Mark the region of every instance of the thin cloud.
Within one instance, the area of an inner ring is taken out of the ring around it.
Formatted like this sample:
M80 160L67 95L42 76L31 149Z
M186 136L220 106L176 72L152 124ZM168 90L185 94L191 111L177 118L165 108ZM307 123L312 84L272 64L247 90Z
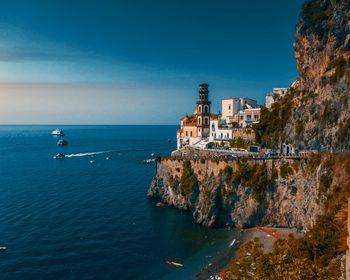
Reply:
M29 47L0 47L0 62L14 62L37 61L67 61L87 59L95 55L79 52L74 50L60 49L31 48Z

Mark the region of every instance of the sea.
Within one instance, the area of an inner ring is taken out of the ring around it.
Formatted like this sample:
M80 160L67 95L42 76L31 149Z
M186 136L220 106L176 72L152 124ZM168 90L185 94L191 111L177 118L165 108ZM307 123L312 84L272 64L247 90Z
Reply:
M176 148L176 126L60 126L66 134L67 146L57 147L58 138L50 134L57 126L0 126L0 246L8 248L0 253L0 279L66 279L193 279L194 275L204 267L210 265L211 259L227 248L232 238L232 232L224 229L209 229L194 223L190 213L169 207L156 207L157 201L147 198L147 191L155 174L155 164L143 164L142 161L151 158L151 154L167 156ZM183 263L184 267L175 267L165 264L166 260ZM59 153L64 153L66 158L59 160L52 158Z

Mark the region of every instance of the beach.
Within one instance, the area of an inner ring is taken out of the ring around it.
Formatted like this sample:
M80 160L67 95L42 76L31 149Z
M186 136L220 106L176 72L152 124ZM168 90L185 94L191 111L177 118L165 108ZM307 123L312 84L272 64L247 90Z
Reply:
M291 234L296 238L301 238L305 234L295 229L287 228L280 228L266 227L262 228L254 227L250 228L236 231L233 235L232 240L236 239L233 245L222 252L219 252L213 259L210 265L205 267L199 272L195 275L194 280L199 280L208 279L212 276L217 274L223 271L228 267L230 263L235 257L238 249L243 245L255 238L259 238L260 242L263 244L265 253L268 253L272 251L274 242L275 242L277 236L282 239L288 239ZM273 236L267 233L269 232L274 232Z

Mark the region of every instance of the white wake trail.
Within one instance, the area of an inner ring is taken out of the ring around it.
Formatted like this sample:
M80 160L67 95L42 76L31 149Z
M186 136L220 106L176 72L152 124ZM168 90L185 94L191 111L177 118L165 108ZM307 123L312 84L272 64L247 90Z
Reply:
M96 152L91 152L83 153L71 154L65 155L66 158L77 157L91 156L94 155L103 154L112 152L114 151L100 151Z

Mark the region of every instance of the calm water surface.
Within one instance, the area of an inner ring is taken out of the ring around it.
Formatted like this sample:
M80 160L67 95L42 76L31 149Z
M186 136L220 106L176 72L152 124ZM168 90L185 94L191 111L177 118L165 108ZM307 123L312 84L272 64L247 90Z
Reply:
M7 246L7 251L0 253L0 279L190 279L202 266L210 262L204 255L215 255L217 251L228 246L230 233L225 230L210 230L194 224L189 214L167 207L161 208L155 207L155 201L146 198L146 193L155 171L155 166L140 164L142 160L149 158L151 153L167 155L175 148L175 126L60 126L67 134L68 146L61 148L56 146L57 139L49 134L56 127L48 126L0 126L0 246ZM163 264L166 259L185 263L185 268L174 268ZM63 160L55 160L51 157L60 152L71 156Z

